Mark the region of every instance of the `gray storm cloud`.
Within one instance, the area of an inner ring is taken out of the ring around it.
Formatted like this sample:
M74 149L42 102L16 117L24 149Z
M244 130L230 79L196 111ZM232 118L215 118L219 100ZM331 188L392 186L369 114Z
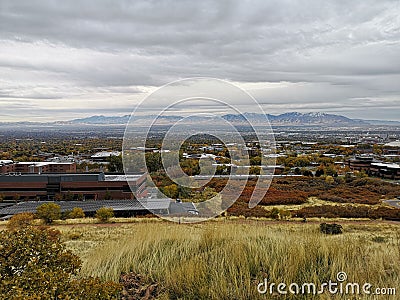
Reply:
M295 110L339 112L352 117L367 118L399 119L400 95L400 3L396 1L154 1L12 1L0 0L0 108L3 120L22 119L65 119L72 116L85 116L92 112L110 114L129 113L148 91L174 80L187 77L206 76L234 81L254 95L269 113L278 113ZM252 107L235 99L243 107L243 111L251 111Z

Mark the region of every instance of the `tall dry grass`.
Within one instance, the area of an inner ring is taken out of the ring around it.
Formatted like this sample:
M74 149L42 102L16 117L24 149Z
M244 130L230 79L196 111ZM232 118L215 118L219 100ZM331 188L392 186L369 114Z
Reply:
M175 299L271 299L271 295L260 295L257 291L257 284L267 278L269 282L299 283L310 282L317 284L336 279L336 273L343 271L347 273L349 282L370 283L375 287L396 287L400 293L400 278L400 232L397 226L371 226L353 225L345 226L345 234L338 236L328 236L320 234L316 224L298 224L266 225L262 223L242 224L238 222L213 222L195 225L182 225L167 223L151 223L128 224L122 227L108 228L87 227L73 229L82 233L81 240L70 242L69 246L75 249L79 253L84 253L82 274L97 276L107 280L117 280L122 272L134 272L147 275L151 279L161 282L165 289L164 298ZM333 299L331 295L325 294L318 296L276 296L280 299ZM342 299L397 299L386 296L366 298L362 296L354 298L348 295ZM80 247L85 247L85 240L95 239L88 251L81 251Z

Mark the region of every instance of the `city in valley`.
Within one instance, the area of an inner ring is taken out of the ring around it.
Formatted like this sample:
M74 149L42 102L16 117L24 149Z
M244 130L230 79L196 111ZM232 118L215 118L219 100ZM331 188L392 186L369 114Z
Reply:
M391 0L335 1L299 1L259 0L237 1L114 0L108 1L0 0L0 300L231 300L362 300L399 300L400 287L400 2Z
M371 127L273 126L274 140L260 142L245 128L240 129L245 143L226 143L211 135L203 134L193 135L181 144L179 151L165 149L162 140L169 127L161 126L153 131L145 146L129 148L131 155L145 158L146 166L134 161L135 173L123 166L124 126L92 124L65 124L46 127L42 124L5 126L1 131L0 163L0 226L7 226L11 232L29 226L51 225L54 230L58 230L64 245L84 261L81 276L94 274L110 282L97 284L97 288L104 291L104 284L111 285L106 295L120 295L120 291L133 295L148 293L155 297L187 294L185 286L192 281L181 277L179 283L165 272L172 272L177 276L197 271L179 268L183 260L189 269L196 256L185 248L178 258L165 242L169 241L179 248L184 240L197 255L207 253L213 267L197 276L202 283L209 272L219 269L216 265L220 257L236 256L222 268L229 268L255 255L262 256L263 262L254 274L244 273L262 282L263 270L271 266L282 268L278 259L280 251L287 251L288 259L296 259L303 250L320 252L324 259L334 259L338 265L344 263L343 252L352 251L346 262L355 264L355 271L347 271L354 276L367 266L356 261L359 251L370 251L368 269L379 272L380 245L385 245L387 256L394 258L398 255L398 223L400 219L400 129L392 126ZM162 256L158 259L168 261L169 267L153 269L151 276L143 275L153 262L147 255L155 250L148 239L151 234ZM178 168L168 156L179 156L179 168L197 185L193 188L181 185L167 175ZM220 194L222 204L233 197L237 200L220 210L221 214L213 215L215 208L201 209L201 205ZM249 203L257 183L268 178L268 186L261 186L265 191L257 206L250 208ZM306 267L314 263L313 256L297 263L299 268L311 276L315 270ZM227 284L240 274L236 272L215 277L221 285ZM260 296L251 285L242 284L246 294L256 298ZM394 279L388 275L374 281L394 284ZM116 264L115 270L97 266L111 261ZM339 236L343 246L323 235ZM132 256L132 260L118 259L116 253ZM220 243L224 243L223 252L216 256L212 253L219 248ZM210 221L194 227L190 223L205 219ZM126 273L125 269L133 263L135 272ZM236 185L244 181L244 185L237 196ZM328 268L328 261L323 261L318 268ZM188 292L194 297L201 291L194 289ZM233 183L226 192L225 185L233 178ZM267 239L259 245L255 244L259 239ZM295 275L289 275L290 280L297 280ZM128 290L134 282L136 288ZM138 231L145 235L138 238ZM207 267L202 260L200 267ZM300 238L305 244L297 244ZM391 272L397 272L394 266Z
M36 124L37 131L27 131L22 127L1 131L0 190L1 207L0 214L4 220L24 210L34 213L39 206L46 202L54 202L61 206L62 218L68 218L68 214L74 207L81 208L86 215L93 216L99 208L105 206L113 208L116 216L130 217L148 215L155 211L173 216L190 217L200 216L196 206L200 203L210 199L222 190L228 178L241 178L246 175L247 184L236 202L224 212L225 216L263 217L283 220L310 217L343 218L361 218L399 220L400 174L400 129L391 126L353 128L312 126L306 128L299 126L274 126L274 140L263 144L243 128L244 144L232 143L228 146L216 138L206 135L195 135L185 141L177 154L162 146L163 127L153 133L153 137L147 140L147 147L129 149L134 153L143 153L147 165L136 169L134 173L124 172L122 153L123 133L122 126L90 125L86 124L54 126L49 129L39 129L44 125ZM165 171L177 166L164 164L160 157L163 152L167 155L178 155L180 167L192 180L205 183L191 189L180 185L169 178ZM257 207L250 209L247 204L257 181L262 176L269 176L272 184ZM150 210L139 203L145 199L151 206ZM201 160L208 160L208 166L200 166ZM248 160L241 159L247 154Z

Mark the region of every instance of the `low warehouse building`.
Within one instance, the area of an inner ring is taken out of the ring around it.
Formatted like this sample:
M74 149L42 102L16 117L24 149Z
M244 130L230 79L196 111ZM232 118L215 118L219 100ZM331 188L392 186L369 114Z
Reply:
M125 175L121 174L90 173L84 174L72 173L70 174L28 174L0 175L0 194L4 200L96 200L127 199L134 199L134 195L139 198L147 197L146 180L146 173Z

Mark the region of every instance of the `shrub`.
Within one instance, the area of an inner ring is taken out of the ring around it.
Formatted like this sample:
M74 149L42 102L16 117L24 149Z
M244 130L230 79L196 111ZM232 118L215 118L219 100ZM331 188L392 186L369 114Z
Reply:
M103 207L99 209L96 212L95 216L99 221L103 222L107 222L110 218L114 217L114 213L112 208Z
M174 199L178 198L179 194L178 186L176 184L172 184L165 187L162 191L166 196L172 199Z
M382 218L382 219L398 221L400 220L400 209L394 208L384 207L380 207L376 209L371 209L369 214L370 218L374 219L378 219Z
M61 208L58 204L52 203L44 203L37 208L37 214L38 218L43 219L46 224L50 224L55 220L57 220L61 218Z
M321 217L334 218L338 217L349 218L368 218L369 214L369 208L365 207L348 206L348 207L326 205L317 206L305 207L292 213L297 217Z
M68 238L71 240L77 240L82 237L82 233L77 232L73 232L69 234L68 233Z
M270 218L275 219L275 220L279 219L279 209L277 208L273 208L269 213Z
M280 210L279 213L281 219L286 220L290 218L291 216L291 212L288 210Z
M382 236L374 236L373 238L372 236L372 241L376 243L384 243L386 242L386 238Z
M55 201L62 201L64 198L62 194L59 193L55 195L54 198Z
M313 173L309 170L303 170L302 173L303 176L310 177L314 177Z
M324 169L320 168L318 169L317 170L315 176L318 177L320 177L324 175L325 173Z
M260 205L272 205L293 204L304 204L307 200L307 193L297 190L284 190L278 189L271 187L266 193L262 200L260 201ZM254 190L254 186L246 186L243 191L238 200L248 203Z
M324 233L325 234L332 234L330 235L342 234L342 226L338 224L331 224L323 223L321 224L320 225L320 232Z
M32 213L21 213L14 215L9 221L6 227L10 230L17 230L28 226L31 225L34 219L34 214Z
M260 206L259 205L251 209L249 208L247 203L236 201L232 206L228 208L227 213L228 211L229 215L235 216L254 217L269 217L269 212Z
M0 299L117 299L121 286L118 284L109 282L103 283L98 278L74 279L78 272L81 266L81 262L78 256L67 250L61 242L59 231L43 228L34 228L30 226L12 232L8 231L1 232L2 238L0 242Z
M68 218L73 219L85 218L85 214L82 208L76 207L75 206L69 214L68 213Z
M327 175L325 179L326 183L331 184L335 183L335 182L334 178L330 175Z

